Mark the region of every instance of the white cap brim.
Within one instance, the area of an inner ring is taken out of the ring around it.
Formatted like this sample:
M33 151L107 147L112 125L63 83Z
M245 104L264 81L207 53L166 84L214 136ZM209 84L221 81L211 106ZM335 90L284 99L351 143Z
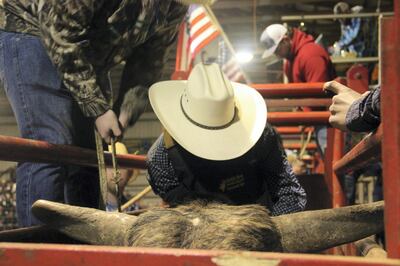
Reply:
M278 41L278 44L276 44L268 49L265 50L262 56L262 60L263 59L267 58L274 54L275 51L279 43Z

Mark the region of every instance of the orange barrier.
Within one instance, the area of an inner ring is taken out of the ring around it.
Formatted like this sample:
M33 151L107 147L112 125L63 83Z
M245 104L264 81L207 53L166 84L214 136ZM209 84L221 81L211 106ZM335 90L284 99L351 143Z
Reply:
M24 162L28 161L33 162L63 164L71 164L75 165L97 167L98 163L96 151L68 145L64 145L52 144L47 142L0 135L0 160L9 161ZM146 165L145 156L135 155L117 155L118 166L121 168L138 168L145 169ZM104 156L106 165L112 167L112 158L111 153L105 151Z
M330 97L324 93L323 89L323 82L315 82L313 83L284 83L262 84L251 84L250 86L256 89L263 97L268 98L286 98L284 97L291 98L291 97L300 98L310 97L317 98L325 98Z
M350 151L346 154L338 161L334 165L334 170L337 175L341 175L351 171L357 170L369 165L372 163L377 162L381 159L381 144L383 133L382 126L380 126L376 133L369 135L360 142Z
M273 125L286 125L284 126L291 125L328 125L328 121L330 114L328 111L316 111L312 112L269 112L267 116L267 122Z

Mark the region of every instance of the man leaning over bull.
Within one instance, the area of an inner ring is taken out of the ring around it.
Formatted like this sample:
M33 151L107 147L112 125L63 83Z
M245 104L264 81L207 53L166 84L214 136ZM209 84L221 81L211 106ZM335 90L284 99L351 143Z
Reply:
M295 176L279 142L277 134L267 122L267 111L264 99L257 91L245 85L229 81L216 64L207 65L199 64L191 71L188 81L166 81L157 83L150 88L149 96L152 107L165 129L164 133L158 138L148 152L148 179L155 193L170 205L175 205L197 199L203 199L237 205L257 203L267 207L273 216L303 210L306 203L306 194Z
M171 0L128 0L116 1L94 0L69 0L65 1L53 0L2 0L0 4L0 77L14 112L22 137L31 139L42 140L58 144L69 144L93 148L93 124L106 142L110 142L110 136L120 137L125 127L134 122L145 108L147 101L147 87L159 79L167 50L174 42L178 28L187 8L180 3L197 1ZM30 207L35 200L42 199L69 203L75 205L93 207L97 206L98 181L97 174L93 174L73 171L67 167L49 164L23 163L17 168L17 211L20 225L27 226L39 223L31 214ZM125 62L119 94L112 97L109 75L110 68ZM132 102L123 102L123 95L128 91Z

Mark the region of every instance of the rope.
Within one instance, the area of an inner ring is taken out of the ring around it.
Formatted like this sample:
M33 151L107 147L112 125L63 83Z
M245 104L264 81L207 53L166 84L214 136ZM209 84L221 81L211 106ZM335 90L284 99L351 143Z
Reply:
M96 149L98 161L99 179L100 186L99 201L99 209L104 210L106 205L107 199L107 179L106 168L104 158L103 142L102 138L95 128L95 131Z

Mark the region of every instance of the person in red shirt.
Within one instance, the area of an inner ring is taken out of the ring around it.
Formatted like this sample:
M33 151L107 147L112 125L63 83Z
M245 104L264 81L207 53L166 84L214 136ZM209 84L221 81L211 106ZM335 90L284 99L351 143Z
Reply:
M335 70L327 52L323 47L316 43L312 36L303 32L296 28L287 28L280 24L271 24L263 32L260 38L260 42L266 49L263 54L262 58L268 58L274 56L285 59L284 70L289 82L325 82L330 81L336 78ZM321 154L324 154L326 146L326 127L316 127L317 142Z
M327 52L324 48L317 44L312 36L295 28L288 29L280 24L272 24L265 29L261 36L260 41L266 49L263 55L263 59L273 55L285 59L284 70L289 82L324 82L332 80L336 77L336 74L334 68Z

